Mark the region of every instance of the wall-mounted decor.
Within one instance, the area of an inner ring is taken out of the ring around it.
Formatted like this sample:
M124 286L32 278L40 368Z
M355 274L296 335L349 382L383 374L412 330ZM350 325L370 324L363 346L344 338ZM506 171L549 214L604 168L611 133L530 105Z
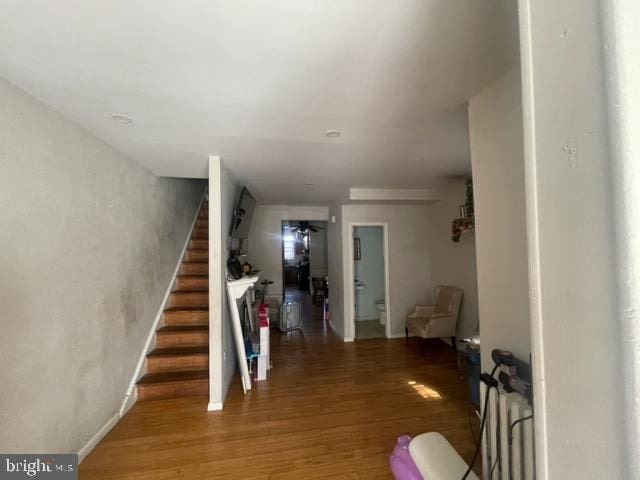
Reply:
M354 240L354 260L361 260L361 247L360 238L358 237L354 237L353 242Z
M460 238L463 232L468 231L474 233L475 231L475 221L474 217L462 217L454 220L452 224L452 241L456 243L460 241Z

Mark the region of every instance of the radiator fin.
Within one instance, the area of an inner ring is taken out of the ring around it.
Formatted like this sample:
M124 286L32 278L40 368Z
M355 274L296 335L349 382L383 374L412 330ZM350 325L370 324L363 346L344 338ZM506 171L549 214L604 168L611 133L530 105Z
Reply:
M488 399L488 411L482 443L483 478L493 480L535 480L534 431L532 418L513 424L517 421L532 415L532 410L527 401L522 395L515 393L508 393L501 389L491 389ZM486 386L481 383L481 408L484 409L484 400L486 396Z

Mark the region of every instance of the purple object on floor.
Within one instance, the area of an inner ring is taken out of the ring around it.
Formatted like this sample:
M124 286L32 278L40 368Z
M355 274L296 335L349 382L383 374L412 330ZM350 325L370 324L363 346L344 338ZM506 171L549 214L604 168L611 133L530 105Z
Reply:
M409 452L409 444L412 439L409 435L404 435L399 437L395 448L390 456L390 464L391 470L396 480L424 480L413 460Z

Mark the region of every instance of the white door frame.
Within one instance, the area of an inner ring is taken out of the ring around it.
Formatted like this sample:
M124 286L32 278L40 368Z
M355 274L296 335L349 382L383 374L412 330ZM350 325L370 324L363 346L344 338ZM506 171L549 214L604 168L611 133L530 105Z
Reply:
M350 331L345 332L345 341L355 340L355 300L354 279L354 227L382 227L383 231L383 250L384 264L385 286L385 334L386 338L391 338L390 311L390 292L389 269L389 252L388 229L388 222L349 222L348 227L348 243L349 259L347 271L348 275L347 281L344 287L346 291L344 296L350 303L350 307L345 309L349 315L345 322Z

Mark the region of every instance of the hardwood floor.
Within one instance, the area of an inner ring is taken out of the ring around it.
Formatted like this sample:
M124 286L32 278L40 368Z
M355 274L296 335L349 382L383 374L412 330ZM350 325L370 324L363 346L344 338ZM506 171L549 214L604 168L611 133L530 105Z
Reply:
M429 342L426 356L420 356L418 344L413 342L407 347L404 339L374 339L345 344L320 320L319 308L306 305L302 310L313 314L306 317L303 330L284 334L272 330L272 356L274 365L268 381L255 383L252 391L244 397L237 375L230 389L223 412L206 412L207 398L199 397L142 402L135 405L80 466L80 479L262 479L277 480L310 478L345 479L390 479L388 457L400 435L407 433L413 435L434 430L443 433L468 462L473 452L467 405L467 384L459 381L454 354L450 347L438 341Z

